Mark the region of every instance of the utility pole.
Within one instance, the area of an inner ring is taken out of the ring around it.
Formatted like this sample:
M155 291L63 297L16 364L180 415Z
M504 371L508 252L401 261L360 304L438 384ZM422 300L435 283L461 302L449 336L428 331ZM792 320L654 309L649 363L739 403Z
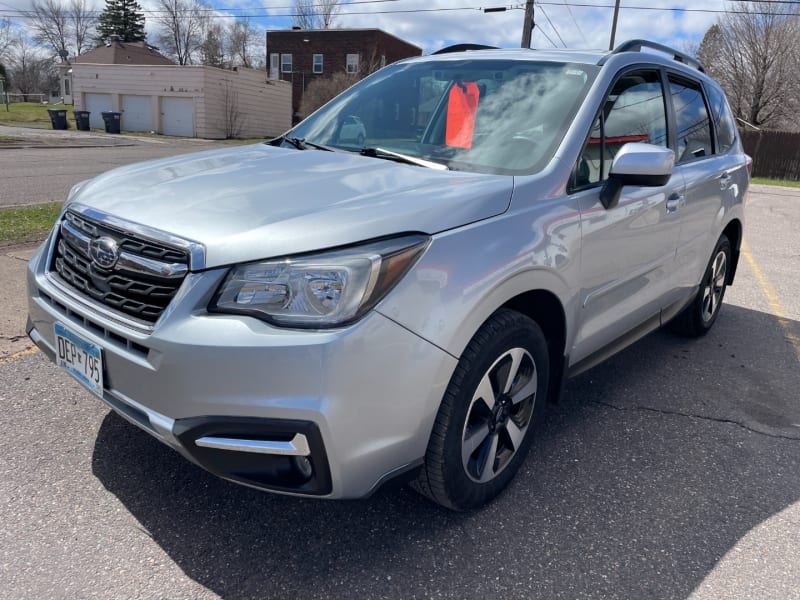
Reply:
M521 48L530 48L534 24L534 0L527 0L526 3L522 37L521 44Z
M614 9L612 25L609 47L609 50L613 50L614 48L615 37L617 25L619 9L620 7L620 0L616 0Z

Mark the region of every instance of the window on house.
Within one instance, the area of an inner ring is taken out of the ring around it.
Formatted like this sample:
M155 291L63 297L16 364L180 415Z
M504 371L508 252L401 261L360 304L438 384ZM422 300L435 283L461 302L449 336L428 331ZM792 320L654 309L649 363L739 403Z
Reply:
M323 54L313 54L313 73L318 74L323 73Z
M64 77L64 94L68 96L71 95L70 86L70 81L68 77Z
M284 73L292 73L292 54L281 54L281 71Z
M359 54L346 54L346 73L357 73L359 69Z

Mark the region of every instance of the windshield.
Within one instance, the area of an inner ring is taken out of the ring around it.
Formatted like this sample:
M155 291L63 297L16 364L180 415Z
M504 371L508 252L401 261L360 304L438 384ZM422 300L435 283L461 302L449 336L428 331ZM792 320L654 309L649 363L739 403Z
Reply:
M446 60L392 65L354 86L299 124L287 136L340 150L380 149L443 164L450 169L502 174L533 173L543 168L552 157L599 69L592 65L514 60Z

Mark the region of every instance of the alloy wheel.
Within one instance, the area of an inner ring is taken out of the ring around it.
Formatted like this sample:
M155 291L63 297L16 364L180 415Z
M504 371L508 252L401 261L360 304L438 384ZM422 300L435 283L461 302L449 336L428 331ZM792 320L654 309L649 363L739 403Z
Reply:
M486 371L480 381L469 405L462 435L462 464L469 478L478 483L485 483L491 481L506 468L522 444L530 424L537 392L538 378L535 362L529 352L523 348L515 347L504 352Z
M711 266L710 272L703 291L702 312L702 317L704 322L709 322L714 316L718 310L721 303L724 292L727 272L727 260L726 253L721 250L717 254Z

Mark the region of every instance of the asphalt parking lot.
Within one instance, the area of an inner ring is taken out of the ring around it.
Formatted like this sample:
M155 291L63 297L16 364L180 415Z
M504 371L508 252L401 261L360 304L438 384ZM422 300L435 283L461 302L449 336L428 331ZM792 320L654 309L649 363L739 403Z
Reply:
M118 417L35 352L16 350L0 360L0 406L3 428L0 451L0 587L7 598L703 598L800 598L800 327L800 190L755 186L748 201L745 248L736 280L714 329L702 340L690 341L659 331L569 383L563 401L548 413L527 462L508 491L486 509L459 515L439 509L406 488L386 489L365 501L331 502L292 499L260 493L216 479Z
M0 126L0 137L19 138L21 143L3 143L0 149L0 207L62 201L74 184L116 167L151 159L162 158L179 154L221 147L221 142L197 139L116 135L93 132L39 130L21 127Z

